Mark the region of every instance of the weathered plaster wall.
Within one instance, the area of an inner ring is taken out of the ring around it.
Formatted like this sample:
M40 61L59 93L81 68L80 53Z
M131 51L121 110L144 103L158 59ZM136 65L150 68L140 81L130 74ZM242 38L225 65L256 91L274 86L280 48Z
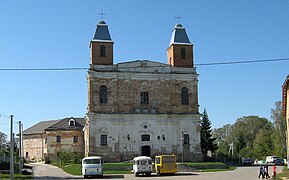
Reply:
M44 158L44 153L48 152L47 151L47 147L45 144L45 134L31 134L27 135L23 135L23 142L24 158L26 158L28 160L37 160L35 161L43 160ZM27 155L29 156L26 156Z

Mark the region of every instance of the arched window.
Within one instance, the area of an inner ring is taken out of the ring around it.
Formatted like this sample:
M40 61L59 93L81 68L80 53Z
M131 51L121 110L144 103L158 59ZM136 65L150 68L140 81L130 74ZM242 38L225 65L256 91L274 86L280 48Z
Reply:
M69 126L75 126L75 121L72 117L69 121Z
M101 87L100 85L99 98L100 103L107 103L108 99L107 101L107 87L103 85Z
M186 59L186 52L185 48L181 48L181 59Z
M184 144L189 144L189 134L184 134Z
M100 57L105 57L106 55L106 47L103 45L101 45L100 48Z
M190 104L189 103L188 90L186 87L183 87L181 91L181 104L186 105Z
M107 135L106 134L102 134L100 137L100 145L103 146L107 146Z

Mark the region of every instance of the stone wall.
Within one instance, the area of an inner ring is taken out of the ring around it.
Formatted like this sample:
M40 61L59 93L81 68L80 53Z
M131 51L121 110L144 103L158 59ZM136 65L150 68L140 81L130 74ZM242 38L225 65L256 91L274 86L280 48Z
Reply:
M115 65L91 65L87 78L88 84L88 110L86 116L88 139L85 140L86 144L85 155L99 155L103 157L105 161L117 161L130 160L134 157L149 152L152 157L161 154L176 154L179 161L183 155L185 160L194 161L201 160L200 137L200 119L198 99L198 75L195 68L187 68L175 67L160 63L144 60L124 63L120 63ZM107 103L100 103L100 86L107 86ZM188 95L189 103L185 105L181 103L181 91L184 87L188 89ZM149 103L145 104L141 104L141 92L148 92L149 96ZM190 140L190 144L183 147L181 140L184 134L189 134ZM107 135L107 146L101 146L99 137L103 134ZM142 135L150 135L150 141L142 141Z
M87 118L90 119L90 132L89 151L88 155L98 155L103 157L105 161L121 161L130 160L136 156L142 155L142 148L145 146L149 146L150 150L150 156L153 157L162 154L176 154L180 161L183 152L186 161L196 161L201 160L200 139L199 124L200 115L189 115L143 114L103 114L89 113ZM182 138L183 134L188 134L190 138L189 144L182 145ZM100 137L103 134L107 135L107 146L101 146ZM142 135L149 135L150 139L147 141L142 141Z
M24 158L26 158L28 160L33 160L37 161L45 159L44 158L44 153L48 152L47 151L47 148L45 144L45 134L31 134L27 135L23 135L23 146L24 154L23 152Z
M199 106L198 103L198 93L197 80L195 75L189 74L181 75L184 76L189 76L185 79L181 80L176 80L179 75L163 74L154 74L147 78L148 74L119 73L115 74L111 71L112 77L111 78L101 77L93 77L93 75L88 78L88 89L89 97L88 112L107 113L128 113L163 114L182 114L184 113L197 114ZM108 102L103 104L99 103L99 92L102 85L106 85L108 92ZM188 88L189 95L189 105L181 105L181 90L184 87ZM140 99L140 92L149 92L149 104L141 104ZM113 76L119 76L119 74L125 77L121 78L114 78Z
M55 157L59 151L63 150L67 150L73 152L84 154L84 146L83 131L81 130L77 131L71 130L69 130L64 131L46 131L47 137L47 153L48 157ZM61 142L56 142L56 136L61 136ZM74 136L78 136L78 142L73 142L73 138Z

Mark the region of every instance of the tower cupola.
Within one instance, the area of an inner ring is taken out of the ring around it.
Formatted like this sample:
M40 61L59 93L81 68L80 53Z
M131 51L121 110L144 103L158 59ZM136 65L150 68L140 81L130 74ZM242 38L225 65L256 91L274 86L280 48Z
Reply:
M90 44L90 64L99 65L113 65L113 45L114 43L111 38L109 31L108 26L105 22L106 21L101 20L97 25L97 26L94 37Z
M168 64L177 67L192 67L194 66L193 61L193 45L190 41L186 32L185 28L180 24L176 24L174 29L173 30L170 42L169 48L167 49L168 59Z

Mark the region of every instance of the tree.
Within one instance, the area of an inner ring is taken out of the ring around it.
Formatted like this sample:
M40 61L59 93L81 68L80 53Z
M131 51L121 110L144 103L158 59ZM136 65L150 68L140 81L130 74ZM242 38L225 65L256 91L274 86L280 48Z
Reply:
M238 138L237 137L237 142L235 144L236 153L239 155L240 155L241 151L246 148L246 142L243 134L242 132Z
M258 159L264 159L266 156L274 154L273 153L273 143L271 135L271 133L268 129L262 128L264 129L260 129L260 130L256 136L253 147L254 157Z
M253 149L253 143L260 129L271 129L268 127L272 127L272 123L265 118L263 118L256 116L245 116L240 118L234 123L232 131L228 137L227 142L228 140L228 144L233 142L236 148L236 144L237 146L237 152L239 156L246 157L252 157L252 154L255 154L249 151Z
M216 139L212 137L211 122L209 119L208 115L205 109L204 108L204 112L201 121L201 148L203 156L203 158L205 161L208 160L207 153L209 150L213 153L217 150L217 146L214 142Z
M0 149L5 147L7 143L7 135L1 132L0 133Z
M212 134L212 136L216 139L216 143L221 143L221 142L226 140L230 133L231 133L232 129L233 126L230 124L225 124L227 125L223 125L223 127L215 129L213 129Z
M282 116L282 108L281 101L277 101L276 103L275 101L275 109L271 109L271 117L273 121L274 128L273 135L274 146L274 150L273 154L283 158L286 157L286 131L287 133L286 121L285 117Z

